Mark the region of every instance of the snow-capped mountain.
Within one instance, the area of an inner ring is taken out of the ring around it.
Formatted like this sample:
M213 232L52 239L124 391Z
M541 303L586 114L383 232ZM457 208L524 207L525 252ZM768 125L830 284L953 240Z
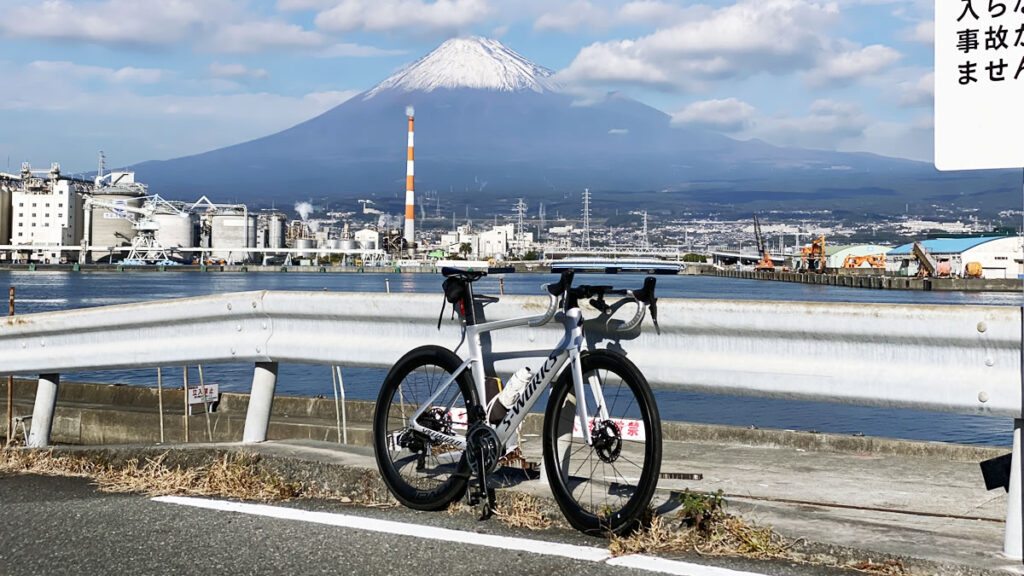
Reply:
M190 201L204 193L212 198L285 204L312 197L327 197L333 202L371 197L385 210L400 212L404 205L407 133L406 108L416 107L416 191L439 191L443 200L434 202L435 213L463 212L467 205L493 210L509 197L525 197L534 206L544 201L549 213L579 214L579 191L617 191L615 201L651 210L683 211L695 205L732 205L745 212L753 202L762 207L798 204L800 209L845 206L875 210L902 209L907 201L949 202L966 188L1019 199L1019 173L939 174L928 164L871 155L776 147L760 141L739 141L711 132L672 126L670 116L618 93L584 106L552 83L552 73L493 40L482 38L453 39L368 91L312 119L276 134L206 153L165 161L147 162L134 167L138 178L162 196Z
M390 90L431 92L438 89L452 89L463 88L513 92L528 90L542 92L554 90L558 88L550 79L554 71L535 64L496 40L474 36L474 37L450 39L433 51L382 82L365 94L364 99L369 99L383 91Z

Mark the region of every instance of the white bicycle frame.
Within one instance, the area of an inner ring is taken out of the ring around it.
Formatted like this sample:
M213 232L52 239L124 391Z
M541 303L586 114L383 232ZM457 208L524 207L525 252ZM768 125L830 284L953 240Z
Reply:
M540 367L532 372L532 376L514 404L499 423L491 424L486 418L484 423L494 428L502 446L507 446L508 442L541 396L543 391L559 376L566 366L571 366L576 402L577 419L586 445L592 445L591 431L587 421L587 407L580 359L583 343L582 313L578 307L569 309L559 318L565 330L564 336ZM472 375L478 399L486 403L484 356L480 338L481 334L519 326L539 326L548 322L554 314L557 298L550 295L551 303L546 314L539 316L529 316L465 326L468 357L442 384L438 389L409 419L409 428L425 435L436 441L453 445L463 451L467 446L464 438L429 429L419 424L418 419L451 385L455 385L455 379L468 367ZM596 376L589 379L592 396L598 404L598 414L603 421L609 418L600 383Z

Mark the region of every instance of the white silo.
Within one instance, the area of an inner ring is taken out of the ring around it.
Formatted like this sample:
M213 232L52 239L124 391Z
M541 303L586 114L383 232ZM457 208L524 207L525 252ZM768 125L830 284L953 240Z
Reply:
M243 210L229 209L213 214L211 220L211 260L222 260L229 263L236 263L248 260L249 252L241 248L251 248L255 246L255 239L256 223L254 217L246 214Z

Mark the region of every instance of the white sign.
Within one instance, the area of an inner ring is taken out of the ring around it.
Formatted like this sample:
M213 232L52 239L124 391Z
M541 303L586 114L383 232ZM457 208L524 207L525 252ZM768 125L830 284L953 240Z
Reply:
M941 170L1015 168L1024 167L1024 114L1021 109L1024 98L1024 0L936 0L934 52L935 68L935 166Z
M202 386L197 386L188 390L188 402L190 405L208 403L216 403L219 399L219 385L215 383ZM203 393L205 390L205 399Z

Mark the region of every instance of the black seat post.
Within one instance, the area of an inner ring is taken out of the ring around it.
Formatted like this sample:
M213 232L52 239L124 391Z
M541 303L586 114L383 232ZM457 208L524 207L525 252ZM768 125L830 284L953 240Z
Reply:
M465 288L463 298L463 305L465 312L465 320L467 325L475 325L476 321L475 306L475 302L473 294L473 281L467 278L463 280Z

